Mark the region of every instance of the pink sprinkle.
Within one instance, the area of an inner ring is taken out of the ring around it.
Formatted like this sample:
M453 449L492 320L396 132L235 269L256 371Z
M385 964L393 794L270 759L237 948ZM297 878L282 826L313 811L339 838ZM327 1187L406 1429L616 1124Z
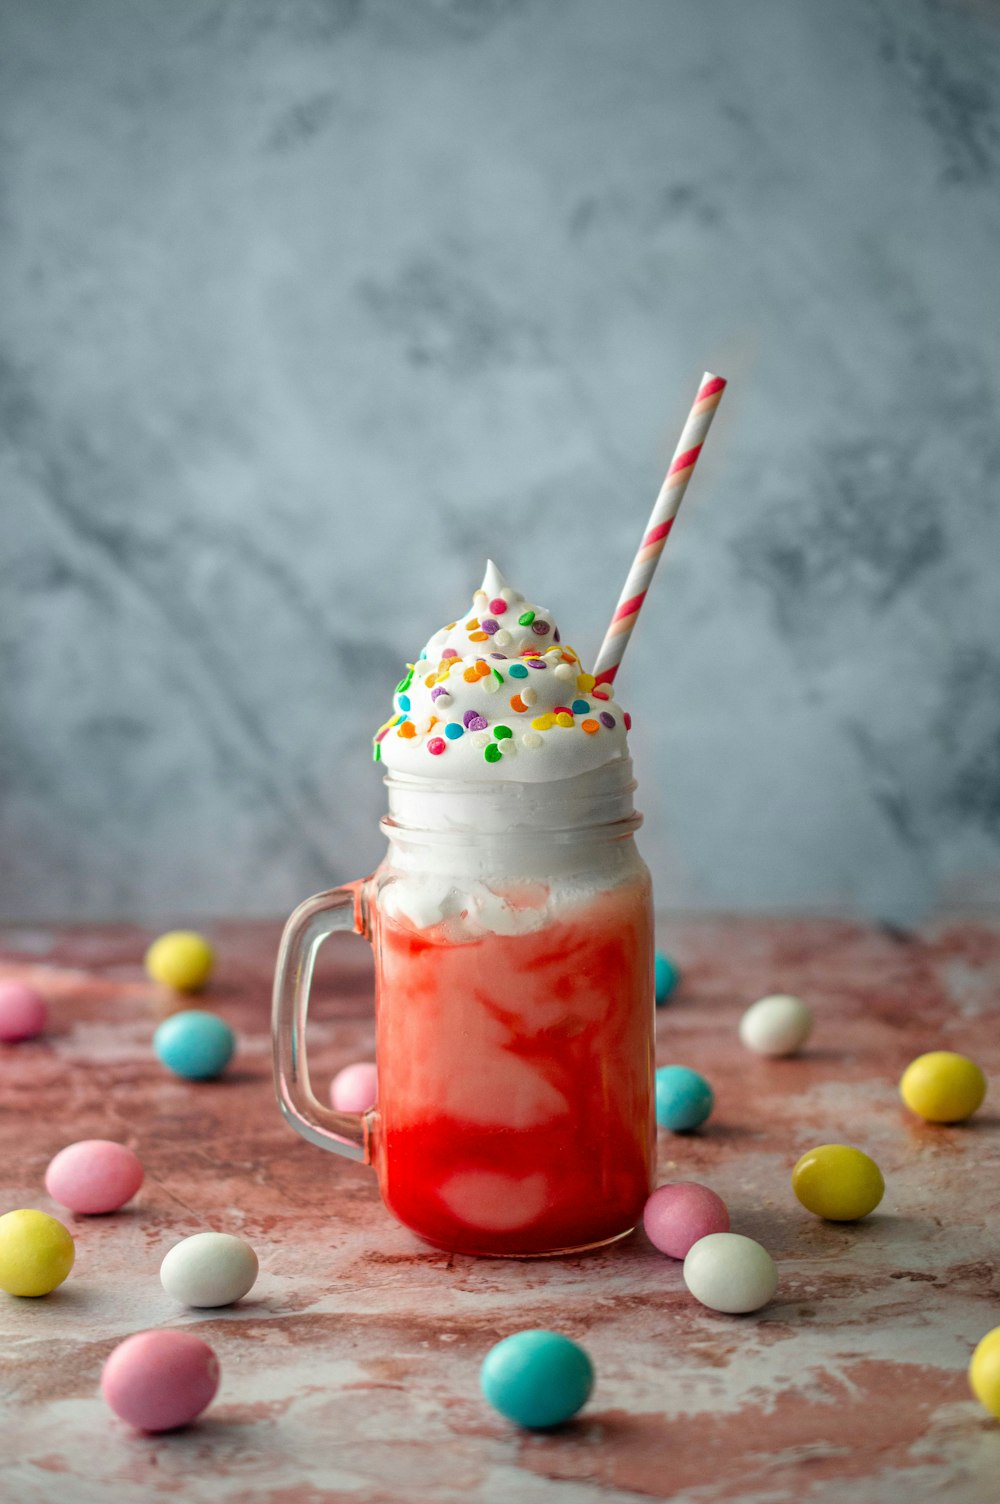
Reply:
M491 613L496 616L500 616L506 612L508 608L508 603L501 598L497 597L489 602L489 608Z
M446 750L446 742L441 737L435 737L428 740L427 747L428 752L434 755L440 755Z
M459 656L457 650L450 648L443 648L441 654L442 658L451 658Z
M553 713L556 714L563 713L572 715L573 713L569 707L563 706L555 706Z

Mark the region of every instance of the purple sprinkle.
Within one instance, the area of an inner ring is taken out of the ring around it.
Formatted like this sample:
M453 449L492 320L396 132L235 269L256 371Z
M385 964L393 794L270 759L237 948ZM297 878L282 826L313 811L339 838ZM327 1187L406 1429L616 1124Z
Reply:
M463 723L467 728L471 728L473 722L479 718L479 714L474 710L467 710L463 716Z
M555 629L553 634L554 642L560 642L561 638L559 630Z
M448 694L449 692L445 687L440 685L431 690L431 695L432 701L437 700L440 696Z
M499 624L494 618L486 618L481 620L480 624L481 630L491 636L499 630Z
M539 659L529 659L531 658L523 660L531 667L537 669L545 669L546 665L544 661Z
M463 717L464 724L469 731L482 731L488 729L488 722L486 718L474 711L468 711Z
M538 635L547 635L550 630L550 626L547 622L536 619L531 625L532 631Z
M506 661L509 655L498 652L492 652L487 656L497 660Z
M610 729L615 727L616 723L615 719L611 714L606 711L600 713L599 718L603 725Z

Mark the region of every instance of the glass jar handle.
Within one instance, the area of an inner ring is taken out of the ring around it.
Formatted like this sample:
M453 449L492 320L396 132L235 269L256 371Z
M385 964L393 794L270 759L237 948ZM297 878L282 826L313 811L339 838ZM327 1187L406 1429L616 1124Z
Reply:
M272 1018L274 1077L277 1098L284 1117L299 1134L317 1146L366 1163L370 1162L374 1109L364 1114L337 1111L321 1104L311 1089L305 1038L310 990L316 956L322 941L335 932L366 933L359 921L363 882L317 894L300 905L289 918L282 937L275 975Z

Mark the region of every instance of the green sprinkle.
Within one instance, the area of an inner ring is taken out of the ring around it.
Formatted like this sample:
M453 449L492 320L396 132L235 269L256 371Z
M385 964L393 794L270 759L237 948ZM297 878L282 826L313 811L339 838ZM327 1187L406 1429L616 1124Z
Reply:
M519 624L523 626L529 626L535 619L535 612L531 610L528 610L521 615L518 619Z
M489 762L496 762L500 760L502 755L499 747L495 743L491 743L485 748L484 753L485 760Z
M502 673L493 667L490 671L500 684L504 684L504 677Z
M381 760L381 745L378 741L373 744L373 761L378 762Z
M414 665L408 665L408 672L398 684L396 688L396 693L404 693L409 687L412 681L414 674Z
M513 734L509 727L501 724L494 727L494 737L499 740L512 738Z

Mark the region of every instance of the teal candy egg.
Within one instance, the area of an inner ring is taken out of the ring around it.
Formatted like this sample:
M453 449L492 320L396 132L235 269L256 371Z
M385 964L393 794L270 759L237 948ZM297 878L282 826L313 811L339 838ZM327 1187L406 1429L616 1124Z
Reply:
M671 957L660 951L655 952L655 1001L657 1007L663 1006L668 1000L676 988L680 977L679 969Z
M202 1010L192 1009L179 1012L167 1018L156 1030L153 1041L154 1050L161 1063L176 1074L191 1080L206 1080L215 1078L225 1069L235 1050L235 1036L231 1027L215 1014Z
M584 1405L592 1390L594 1378L591 1360L582 1348L562 1334L540 1329L533 1329L515 1333L496 1344L487 1355L481 1368L481 1387L486 1400L505 1417L528 1429L547 1429L567 1421Z
M656 1120L659 1126L675 1132L689 1130L700 1126L711 1114L714 1104L714 1095L708 1082L699 1073L682 1066L672 1065L657 1069L655 1077Z

